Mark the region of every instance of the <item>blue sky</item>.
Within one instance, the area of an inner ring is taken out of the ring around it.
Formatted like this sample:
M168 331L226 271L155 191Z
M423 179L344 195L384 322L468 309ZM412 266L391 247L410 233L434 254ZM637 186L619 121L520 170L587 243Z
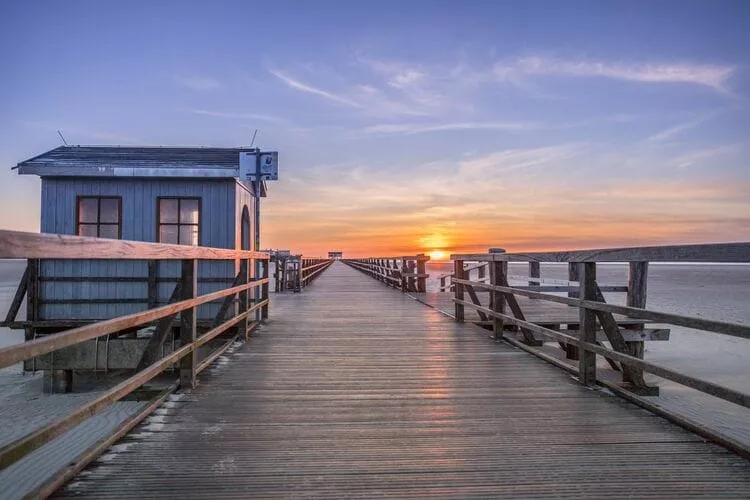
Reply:
M17 162L59 145L58 128L71 144L247 146L256 127L261 148L280 150L282 180L272 185L264 207L264 243L320 253L335 243L347 251L387 253L419 249L474 250L497 244L519 249L673 242L750 240L750 70L750 1L517 2L45 2L6 2L0 8L0 158L4 167L0 185L0 227L38 230L38 180L8 172Z

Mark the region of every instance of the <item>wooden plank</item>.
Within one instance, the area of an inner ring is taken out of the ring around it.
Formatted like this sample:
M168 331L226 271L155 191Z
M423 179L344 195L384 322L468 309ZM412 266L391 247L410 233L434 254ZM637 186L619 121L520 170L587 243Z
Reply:
M731 243L637 247L579 250L552 252L479 254L451 254L451 260L460 259L466 261L480 261L553 262L624 262L639 261L662 262L698 262L721 263L750 263L750 242Z
M181 297L183 301L187 301L195 299L198 291L197 282L197 275L198 271L197 267L198 261L193 259L187 259L182 261L181 270ZM180 344L183 346L189 345L193 346L197 336L197 311L195 307L190 307L181 311L180 316ZM187 389L194 389L196 386L197 364L198 366L197 354L197 349L193 348L190 353L180 360L180 387Z
M52 234L45 234L0 230L0 258L11 259L27 258L32 259L91 259L94 255L96 259L145 260L151 259L166 260L198 259L205 260L233 260L241 258L268 259L270 255L259 252L195 246L154 243Z
M580 295L582 299L596 301L596 264L590 262L580 263ZM589 350L585 350L579 353L579 379L582 384L588 386L596 385L596 357L594 353ZM581 342L593 344L596 340L596 312L585 308L580 308L579 338Z

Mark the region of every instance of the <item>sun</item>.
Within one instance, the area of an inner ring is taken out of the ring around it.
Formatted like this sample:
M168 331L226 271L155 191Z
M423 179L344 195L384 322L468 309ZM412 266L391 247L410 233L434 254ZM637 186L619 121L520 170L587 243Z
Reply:
M440 250L434 250L429 252L430 259L433 260L443 260L447 259L448 255L447 252Z

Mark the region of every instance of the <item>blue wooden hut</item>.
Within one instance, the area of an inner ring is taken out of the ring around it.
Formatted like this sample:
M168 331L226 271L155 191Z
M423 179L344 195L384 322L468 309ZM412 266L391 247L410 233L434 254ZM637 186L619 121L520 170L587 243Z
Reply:
M240 152L252 150L237 148L62 146L20 163L15 167L21 175L38 175L41 179L41 232L225 248L254 250L254 196L265 196L265 184L261 182L260 193L254 192L253 184L238 180ZM44 260L40 263L37 317L28 319L52 328L59 322L59 327L124 315L168 302L180 272L178 262L113 261L95 260L69 261ZM238 271L236 262L200 262L198 275L199 295L230 286ZM207 304L199 308L199 321L210 322L219 310L219 304ZM159 293L149 293L155 286Z

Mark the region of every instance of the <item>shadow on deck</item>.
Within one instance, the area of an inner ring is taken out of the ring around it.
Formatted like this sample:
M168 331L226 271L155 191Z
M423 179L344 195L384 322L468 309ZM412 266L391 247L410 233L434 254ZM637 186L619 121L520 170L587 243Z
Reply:
M746 496L750 490L750 462L621 399L579 385L564 372L510 345L491 342L485 331L468 324L457 324L438 312L337 262L303 294L275 296L270 322L182 400L170 402L57 494L61 497L320 497L490 497L567 496L601 498L609 496L714 497Z

